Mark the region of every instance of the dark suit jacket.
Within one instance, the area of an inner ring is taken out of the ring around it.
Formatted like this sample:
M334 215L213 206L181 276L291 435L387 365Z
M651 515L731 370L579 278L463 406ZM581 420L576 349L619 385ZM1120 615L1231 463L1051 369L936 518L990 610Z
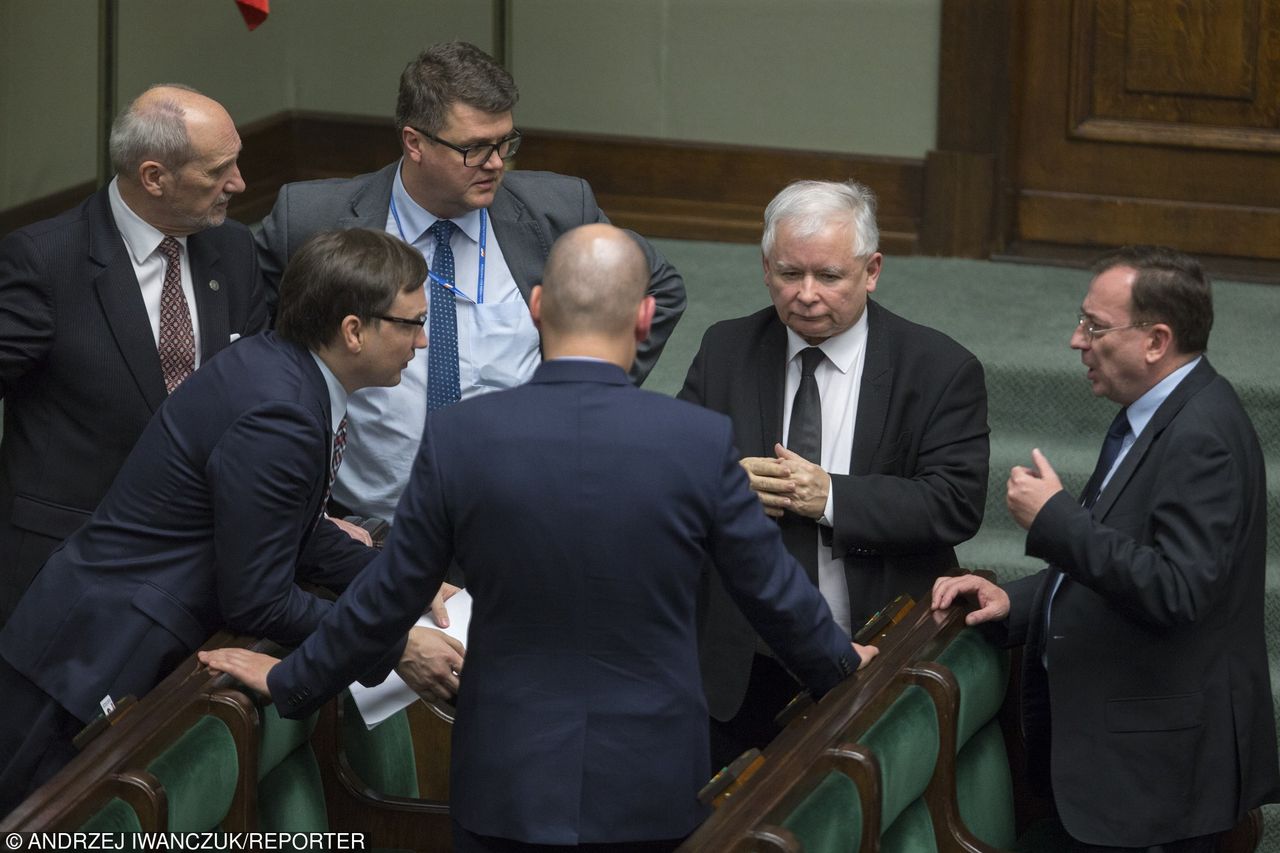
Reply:
M895 596L906 591L920 600L936 577L957 565L953 546L974 536L983 517L989 458L986 394L982 366L973 355L942 333L905 320L872 302L868 302L868 337L849 474L831 476L834 499L833 555L844 560L854 630ZM730 416L743 456L773 456L775 443L781 442L787 332L772 306L749 316L715 324L706 333L679 396ZM703 673L712 716L725 721L735 716L745 695L756 637L715 578L709 578L702 641ZM788 513L781 526L793 554L816 547L816 524Z
M546 172L508 171L487 214L513 278L527 302L532 287L541 282L543 266L552 245L561 234L583 224L608 221L585 180ZM398 161L380 170L351 179L321 180L284 185L257 238L260 263L267 283L267 297L273 312L280 277L288 259L307 238L324 229L362 227L384 230ZM651 272L649 292L658 302L649 339L640 344L631 376L638 385L653 367L686 306L684 284L678 272L642 237L632 234L645 253Z
M704 554L711 556L740 605L801 676L820 694L857 665L851 647L821 598L788 554L746 483L727 418L630 386L622 369L605 363L557 360L542 365L526 386L472 399L432 413L384 555L353 584L316 634L270 673L270 690L286 716L304 715L356 677L398 640L422 611L454 556L465 569L474 606L453 736L451 815L472 832L550 845L685 836L704 816L695 795L708 776L706 710L696 662L695 596Z
M11 233L0 244L0 394L4 402L4 428L0 456L0 626L49 553L84 522L102 498L144 427L166 396L161 365L131 261L111 214L106 187L72 211ZM231 222L190 236L188 246L202 347L201 364L228 345L230 334L251 335L265 327L267 319L251 237L245 226Z
M221 626L295 645L312 631L330 604L296 587L295 565L308 580L341 589L374 554L327 522L317 524L328 476L331 436L329 395L321 372L307 352L267 333L237 342L195 373L159 408L92 518L52 555L0 633L0 655L81 721L92 719L103 696L143 695Z
M1063 824L1073 837L1095 845L1143 847L1226 830L1253 806L1280 798L1275 725L1264 636L1266 505L1265 465L1254 430L1232 387L1204 360L1178 385L1145 428L1090 511L1064 490L1049 500L1027 533L1027 553L1050 562L1048 570L1006 586L1012 600L1009 620L993 627L1008 644L1025 642L1024 705L1051 713L1051 738L1040 715L1026 721L1034 771L1051 774L1052 789ZM1045 636L1046 596L1061 575L1064 581L1053 599L1050 639ZM1048 672L1039 663L1048 642Z

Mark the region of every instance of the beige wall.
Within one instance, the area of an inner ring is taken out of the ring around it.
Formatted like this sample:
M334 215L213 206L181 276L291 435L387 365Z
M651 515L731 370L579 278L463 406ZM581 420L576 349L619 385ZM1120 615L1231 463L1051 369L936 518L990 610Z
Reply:
M516 119L523 127L919 157L934 145L940 0L516 0L512 3L510 64L523 93ZM458 37L492 49L492 4L483 0L274 0L269 20L250 34L230 0L120 0L119 95L126 100L152 82L185 81L224 102L241 125L291 108L388 117L394 108L396 81L405 63L427 43ZM42 0L38 4L0 0L0 210L95 178L96 163L97 17L92 0Z
M941 0L564 0L517 0L514 5L512 67L523 94L518 120L524 126L663 138L922 158L934 146Z

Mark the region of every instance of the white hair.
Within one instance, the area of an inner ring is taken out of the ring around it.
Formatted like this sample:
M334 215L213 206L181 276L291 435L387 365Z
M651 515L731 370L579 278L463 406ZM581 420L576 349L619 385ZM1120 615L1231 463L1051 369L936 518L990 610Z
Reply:
M853 252L855 257L865 257L877 252L879 234L876 222L876 197L869 188L853 180L843 182L803 180L790 183L768 205L764 214L764 228L761 245L764 255L769 255L773 247L778 225L783 222L789 223L793 235L804 238L811 237L834 221L842 221L851 225L853 233Z

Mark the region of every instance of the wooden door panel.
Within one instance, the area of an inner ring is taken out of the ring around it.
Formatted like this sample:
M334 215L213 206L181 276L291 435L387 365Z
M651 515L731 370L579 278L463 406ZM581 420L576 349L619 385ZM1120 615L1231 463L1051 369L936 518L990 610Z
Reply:
M1018 5L1014 157L1015 239L1069 243L1163 242L1193 252L1280 259L1280 0L1029 0Z

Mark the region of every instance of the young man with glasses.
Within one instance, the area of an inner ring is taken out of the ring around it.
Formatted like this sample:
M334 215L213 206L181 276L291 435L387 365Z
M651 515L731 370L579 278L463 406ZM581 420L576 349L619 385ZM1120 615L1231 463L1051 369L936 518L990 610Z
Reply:
M427 413L451 402L526 382L541 361L539 337L526 306L554 240L577 225L607 221L585 180L543 172L504 171L520 147L520 135L511 115L519 94L509 73L482 51L467 42L451 42L430 47L407 66L401 77L396 119L403 157L379 171L352 179L304 182L284 186L257 240L269 292L289 256L312 232L333 227L381 228L419 249L430 264L428 355L410 365L400 386L357 395L351 403L349 452L333 493L336 505L361 515L390 519L405 485ZM638 384L652 368L685 306L684 286L679 274L644 240L633 234L644 252L650 273L648 293L658 302L649 339L641 344L630 378Z
M87 723L127 695L143 696L220 627L295 645L315 628L331 605L297 586L298 578L340 591L376 554L322 519L324 500L343 457L347 397L365 386L397 384L403 368L426 343L423 327L425 266L420 255L379 230L357 229L319 234L299 250L282 282L278 330L243 339L201 367L161 404L94 514L45 562L0 635L0 817L76 755L71 739ZM462 657L456 647L441 663L459 669Z

